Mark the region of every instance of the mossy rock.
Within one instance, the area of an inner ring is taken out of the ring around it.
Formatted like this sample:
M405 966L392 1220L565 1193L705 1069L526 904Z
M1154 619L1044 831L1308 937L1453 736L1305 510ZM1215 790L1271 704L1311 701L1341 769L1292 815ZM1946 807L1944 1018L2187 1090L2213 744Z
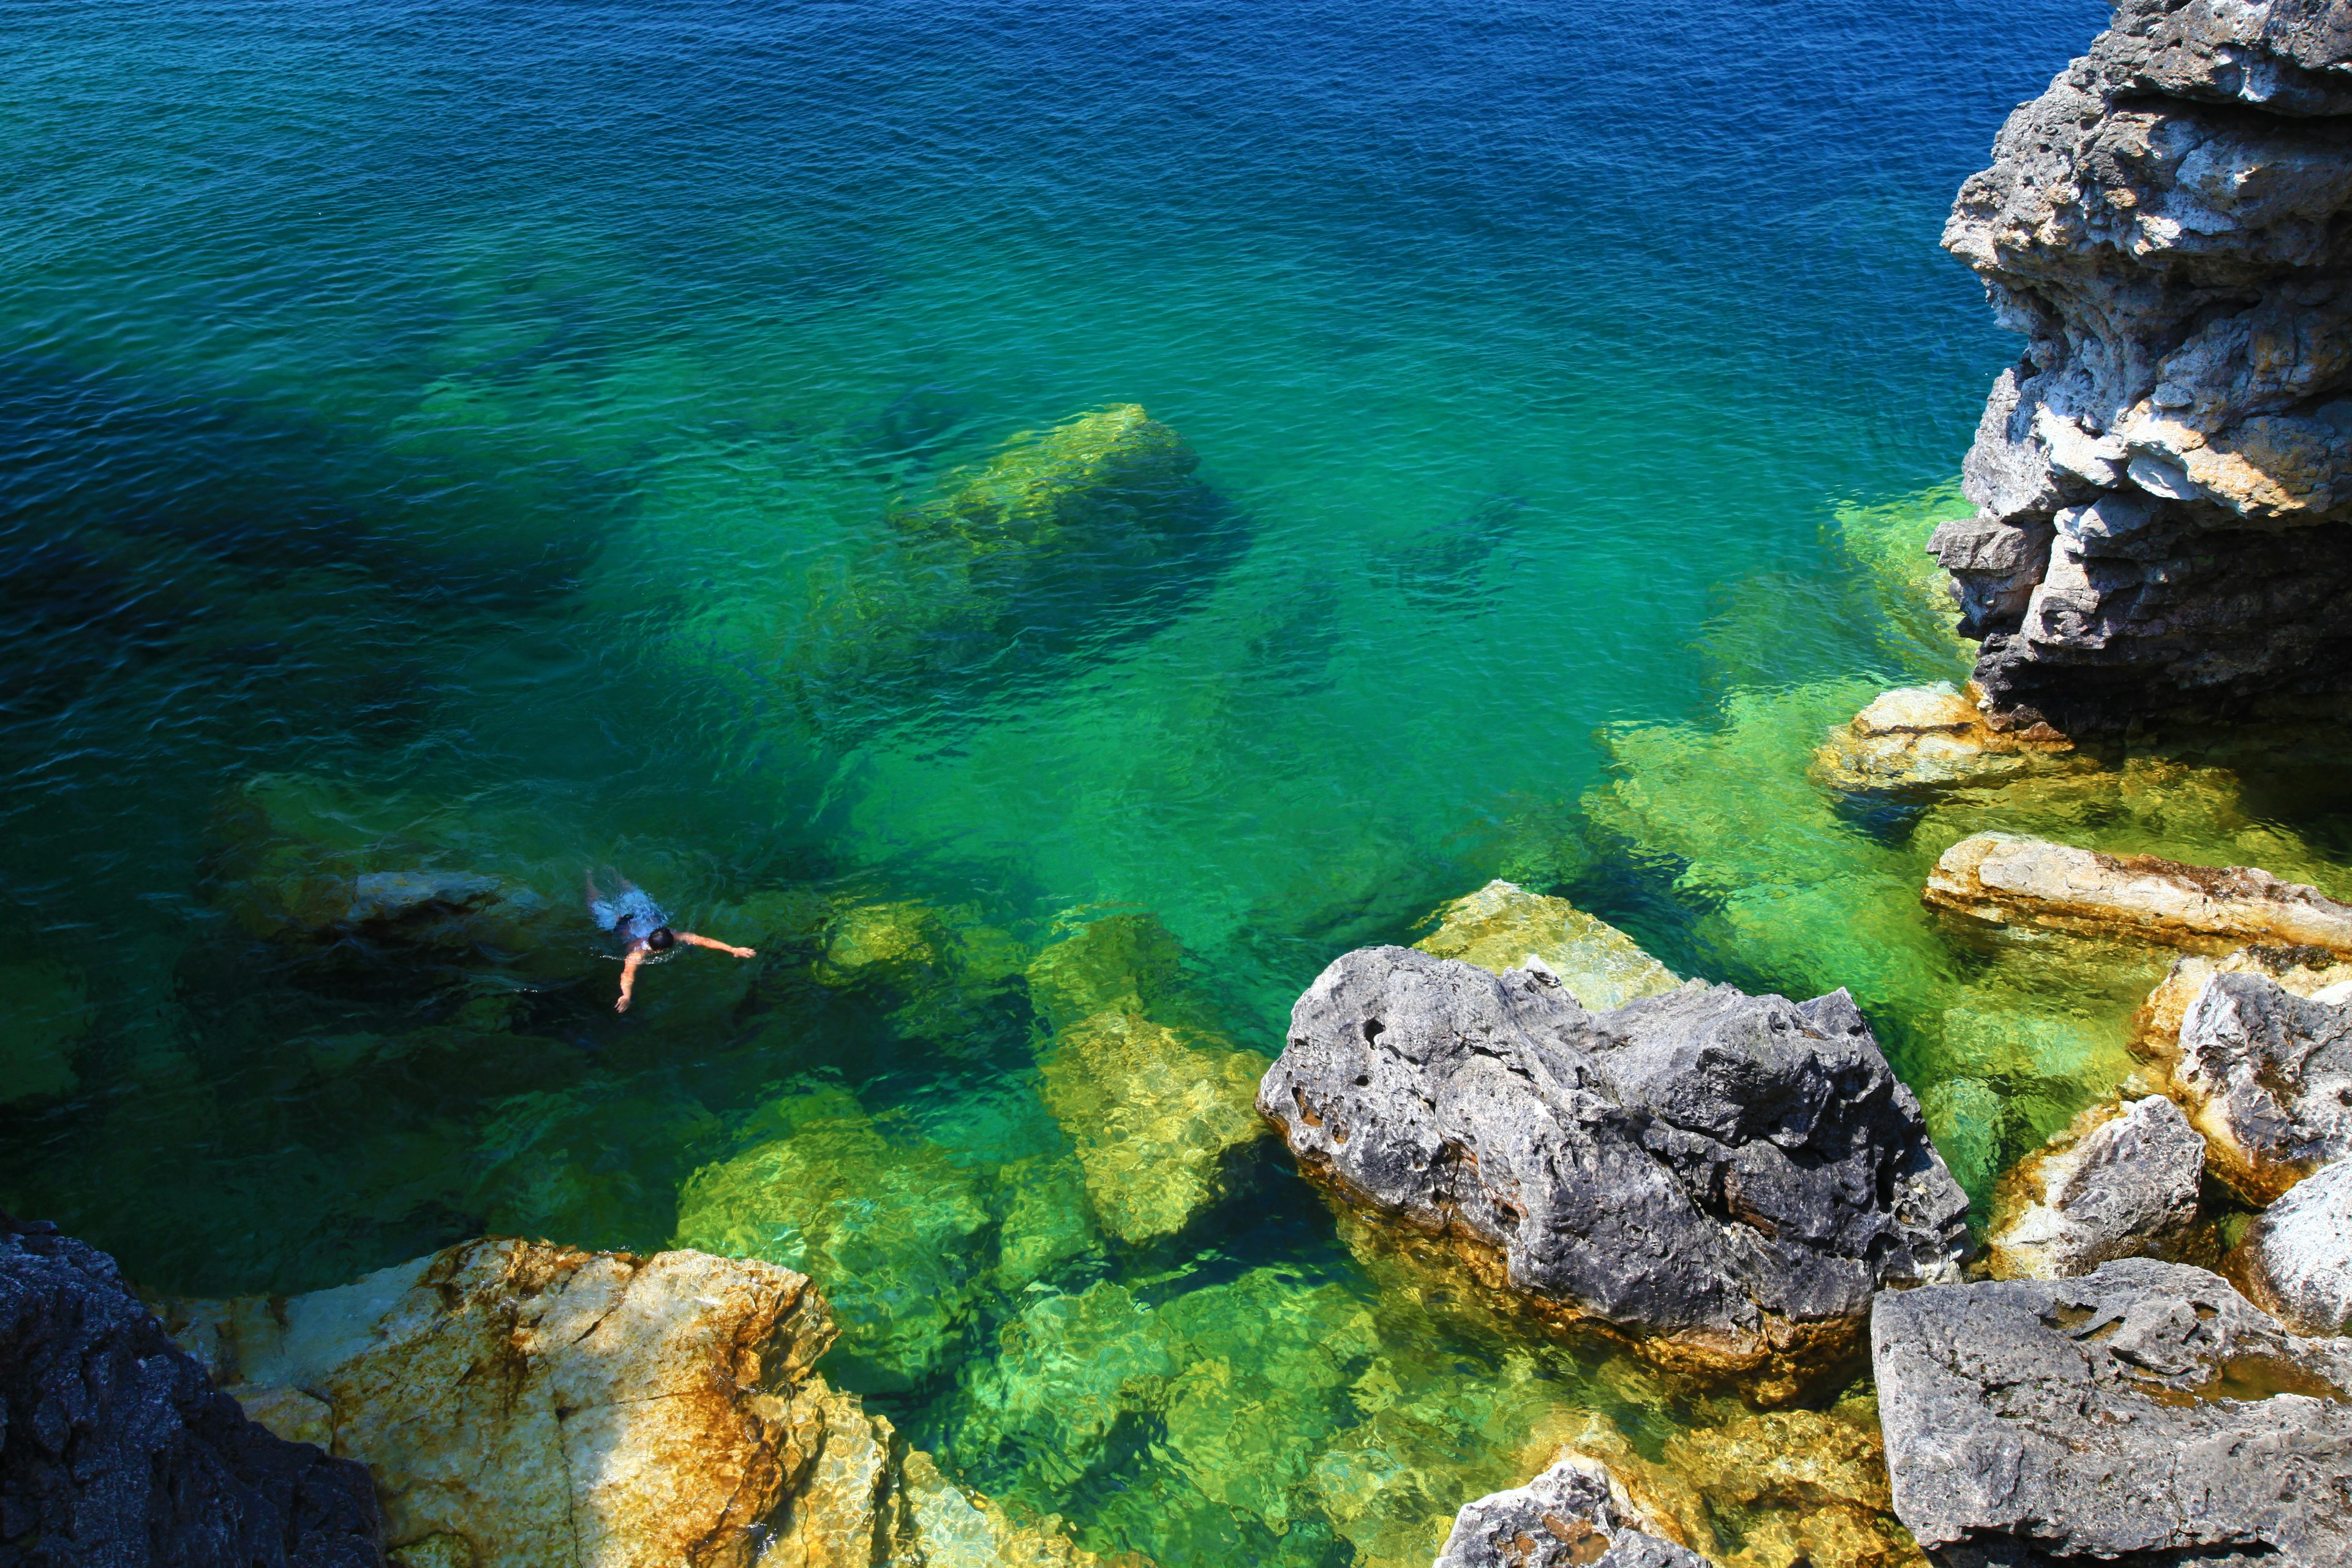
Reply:
M1433 916L1439 927L1413 945L1439 957L1469 963L1497 973L1524 966L1530 957L1540 960L1586 1008L1597 1011L1613 1009L1633 1000L1675 989L1682 982L1622 931L1561 899L1534 893L1499 879L1441 909Z

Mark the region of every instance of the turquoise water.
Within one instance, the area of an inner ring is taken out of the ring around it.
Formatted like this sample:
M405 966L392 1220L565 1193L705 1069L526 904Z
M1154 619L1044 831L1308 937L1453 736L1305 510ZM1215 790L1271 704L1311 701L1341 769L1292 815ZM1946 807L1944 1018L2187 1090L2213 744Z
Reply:
M1271 1151L1228 1154L1210 1205L1172 1231L1121 1234L1043 1064L1069 1030L1039 998L1037 953L1107 918L1172 938L1146 1009L1215 1051L1271 1054L1297 990L1347 946L1407 936L1433 906L1498 874L1574 897L1683 970L1795 989L1852 984L1918 1082L1987 1173L2123 1069L1950 1065L1968 1018L2042 995L2004 1035L2111 1055L2137 970L2104 994L2011 977L1931 932L1908 903L1923 855L1805 793L1803 751L1875 689L1965 668L1902 580L2012 342L1934 237L2000 121L2103 22L2088 3L2006 5L1363 8L171 5L0 8L13 68L0 92L0 637L7 653L0 1201L88 1234L152 1289L207 1294L318 1288L492 1227L637 1248L697 1238L679 1192L748 1153L782 1149L795 1193L745 1247L816 1268L853 1327L835 1367L972 1483L1160 1562L1410 1563L1463 1495L1506 1479L1573 1411L1603 1410L1649 1453L1711 1413L1589 1348L1556 1346L1362 1259ZM1139 562L975 592L919 520L1022 436L1137 404L1199 459L1181 514ZM627 1017L574 904L587 866L618 866L698 929L762 948L752 965L698 952L649 972ZM303 886L418 868L484 877L542 903L406 941L331 928ZM2341 817L2233 803L2180 840L2326 880L2344 859ZM1793 924L1740 902L1761 886L1811 911Z

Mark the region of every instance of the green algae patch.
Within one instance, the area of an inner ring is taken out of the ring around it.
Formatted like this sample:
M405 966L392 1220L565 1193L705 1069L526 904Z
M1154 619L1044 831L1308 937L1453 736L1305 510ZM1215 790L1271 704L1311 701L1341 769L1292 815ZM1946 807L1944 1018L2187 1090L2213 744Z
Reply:
M1534 893L1499 879L1435 911L1438 927L1413 945L1436 956L1469 963L1497 973L1524 966L1532 956L1552 971L1583 1006L1595 1010L1613 1009L1633 1000L1675 989L1682 982L1622 932L1563 899Z
M1868 624L1879 641L1881 654L1902 665L1947 664L1960 671L1973 665L1977 646L1957 634L1957 609L1947 575L1927 548L1937 524L1969 519L1977 510L1955 480L1879 504L1843 503L1835 509L1833 533L1839 551L1856 570L1869 603Z

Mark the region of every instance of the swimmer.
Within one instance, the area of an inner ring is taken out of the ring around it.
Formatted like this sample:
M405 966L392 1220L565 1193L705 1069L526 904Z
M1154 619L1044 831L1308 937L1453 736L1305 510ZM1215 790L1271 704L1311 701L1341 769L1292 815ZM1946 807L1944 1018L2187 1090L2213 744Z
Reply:
M601 929L613 932L626 947L615 1011L625 1013L630 1008L636 973L651 953L656 963L681 943L725 952L744 960L755 956L754 949L727 944L689 931L674 931L667 917L642 889L617 877L617 889L609 895L599 890L592 871L584 879L588 912Z

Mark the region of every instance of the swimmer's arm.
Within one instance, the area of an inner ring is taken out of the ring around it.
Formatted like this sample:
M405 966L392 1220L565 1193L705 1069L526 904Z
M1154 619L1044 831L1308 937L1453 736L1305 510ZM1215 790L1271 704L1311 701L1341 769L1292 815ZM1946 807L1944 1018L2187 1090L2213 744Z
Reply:
M734 946L688 931L674 931L677 941L711 950L729 953L739 958L750 958L755 956L755 950L748 947Z
M634 983L644 956L642 950L632 950L625 957L621 977L620 993L614 1010L625 1013L630 1007Z

